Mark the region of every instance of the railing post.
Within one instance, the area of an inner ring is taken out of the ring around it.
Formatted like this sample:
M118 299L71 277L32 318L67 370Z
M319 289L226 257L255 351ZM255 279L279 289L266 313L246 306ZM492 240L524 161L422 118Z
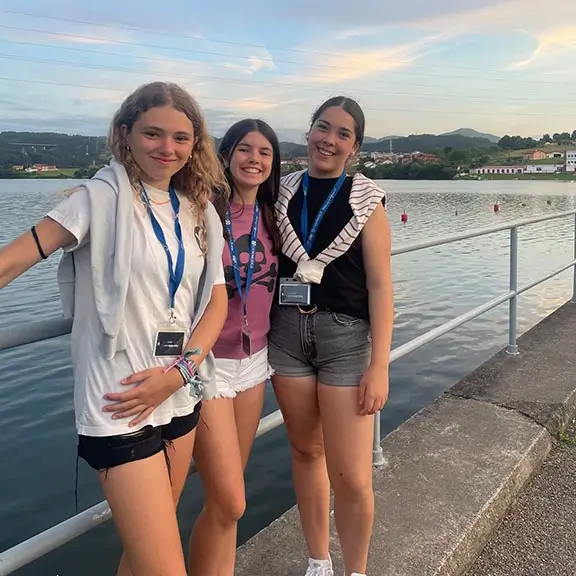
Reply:
M378 467L383 466L386 462L380 442L381 442L381 438L380 421L381 412L379 410L374 416L374 425L373 448L373 466Z
M573 269L573 293L571 302L576 304L576 266L574 266ZM574 220L574 258L576 261L576 215L575 213Z
M509 286L511 292L517 292L518 244L518 228L514 225L510 230L510 263ZM508 355L519 355L518 348L516 341L517 337L517 295L514 293L509 302L509 336L507 350Z

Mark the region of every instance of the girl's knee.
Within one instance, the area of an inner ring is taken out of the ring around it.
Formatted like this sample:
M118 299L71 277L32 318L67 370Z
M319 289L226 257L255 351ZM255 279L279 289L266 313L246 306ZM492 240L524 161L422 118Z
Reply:
M335 496L350 501L356 501L360 502L373 499L373 491L372 476L367 474L357 473L353 471L341 471L337 478L331 481Z
M312 461L325 458L324 444L321 438L316 439L312 438L301 438L299 439L294 439L290 441L291 451L294 458L297 461L306 463Z
M232 491L225 495L216 499L207 497L205 505L207 510L216 520L219 524L226 525L233 524L239 521L246 509L246 501L244 491Z

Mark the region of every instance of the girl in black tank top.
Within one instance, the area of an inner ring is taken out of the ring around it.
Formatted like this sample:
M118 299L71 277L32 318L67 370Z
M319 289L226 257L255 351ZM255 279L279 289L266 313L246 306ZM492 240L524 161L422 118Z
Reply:
M365 576L373 520L374 502L372 487L372 448L374 413L377 418L388 397L388 375L393 319L393 297L390 266L390 234L383 191L374 183L360 174L343 176L348 161L361 146L364 134L364 116L357 103L345 97L336 97L325 102L313 116L308 138L309 170L283 177L276 209L283 247L279 265L279 278L293 278L310 286L311 296L308 306L276 305L273 311L269 347L269 361L276 374L271 379L286 423L293 456L292 463L302 525L309 548L309 563L305 576L333 576L329 547L329 503L331 482L335 497L335 516L347 576ZM316 234L308 246L311 230Z

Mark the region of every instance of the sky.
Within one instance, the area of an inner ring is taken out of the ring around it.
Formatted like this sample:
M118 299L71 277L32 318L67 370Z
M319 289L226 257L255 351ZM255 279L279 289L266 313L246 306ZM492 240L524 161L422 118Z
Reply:
M414 0L268 0L158 1L132 0L71 3L67 0L3 0L0 4L0 130L52 131L103 136L115 111L125 97L139 85L156 80L174 81L185 87L198 100L213 135L220 136L237 119L256 116L270 123L284 141L302 142L313 110L329 97L342 94L356 99L364 109L369 137L444 132L466 127L498 135L513 134L528 136L576 130L576 3L568 0Z

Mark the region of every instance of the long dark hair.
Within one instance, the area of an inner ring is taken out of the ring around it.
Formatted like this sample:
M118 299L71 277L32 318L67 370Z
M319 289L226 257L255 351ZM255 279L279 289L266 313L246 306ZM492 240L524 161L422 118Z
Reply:
M319 119L323 112L329 108L334 107L342 108L346 112L354 119L356 142L359 149L362 144L364 139L365 129L365 116L361 107L355 100L344 96L335 96L325 101L314 113L311 120L311 128L318 119Z
M272 243L272 254L278 254L281 249L281 239L276 220L275 205L278 195L280 186L281 164L280 149L278 139L273 129L265 122L259 119L244 119L230 127L220 142L218 153L223 166L230 190L234 191L234 183L229 167L230 161L236 148L245 136L252 132L258 132L264 136L271 145L273 153L271 175L258 188L257 197L264 223ZM217 193L214 198L214 205L223 223L229 206L229 198L225 195Z

